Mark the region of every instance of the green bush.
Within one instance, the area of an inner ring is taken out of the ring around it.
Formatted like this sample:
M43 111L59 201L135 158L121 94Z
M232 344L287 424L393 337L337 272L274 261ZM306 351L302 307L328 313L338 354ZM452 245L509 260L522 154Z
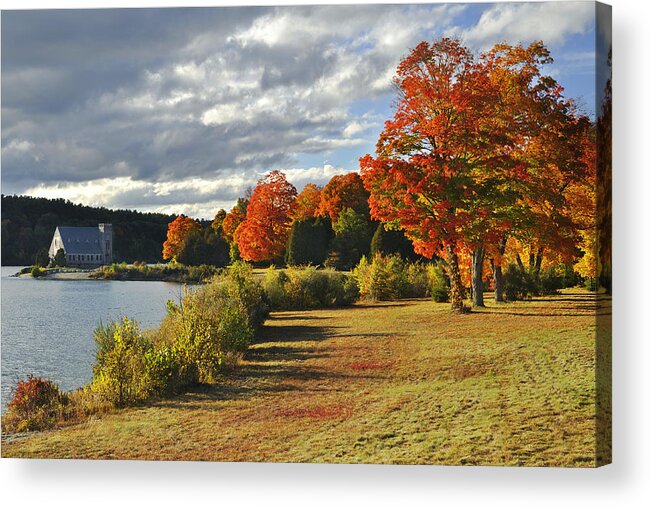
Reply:
M160 346L151 348L146 351L144 355L144 369L146 377L145 384L148 386L150 394L161 395L172 394L180 391L186 383L181 374L182 369L176 349L168 344L161 344Z
M59 248L56 253L54 258L52 261L52 265L55 267L66 267L67 265L66 257L65 252L63 248Z
M255 330L261 327L269 314L269 304L265 293L260 283L253 279L253 274L252 267L244 261L236 261L230 267L228 271L227 282L227 290L228 296L240 301L246 310L249 318L249 325Z
M586 278L584 281L584 287L588 290L592 292L596 292L598 287L597 278Z
M247 349L253 338L253 330L249 322L249 318L246 309L240 302L234 301L228 301L222 307L221 312L221 316L218 329L218 333L222 341L222 347L226 360L228 356L237 356L243 354Z
M38 250L35 256L34 263L35 266L43 267L47 267L50 262L50 259L48 251L45 247Z
M252 270L246 263L238 262L230 269L227 276L215 279L211 282L194 290L186 289L180 305L168 301L168 314L159 328L150 335L158 347L165 344L173 349L178 363L178 385L215 382L226 364L231 365L245 352L253 337L254 330L262 325L268 314L268 306L265 294L260 284L253 279Z
M514 264L509 264L504 275L504 295L507 301L514 301L526 299L531 297L535 291L535 285L527 272L523 272L519 267Z
M95 336L98 347L93 374L92 389L96 392L105 400L118 407L130 405L143 401L149 397L151 390L146 369L145 355L153 346L150 340L146 339L139 331L137 323L126 318L119 324L112 324L106 327L100 325L96 331Z
M405 264L404 270L405 269L406 282L405 293L406 297L421 298L430 296L431 292L430 266L419 262Z
M45 275L46 271L42 268L38 266L33 266L30 271L32 277L35 278L41 277Z
M431 297L438 302L447 301L449 285L441 264L408 263L396 254L387 256L379 254L370 262L364 257L353 271L353 276L357 282L362 298L373 300L391 300L414 297Z
M449 292L450 282L442 262L436 262L438 263L428 265L428 276L430 284L430 294L433 300L437 302L449 302Z
M67 396L59 391L59 387L51 381L30 375L27 380L19 381L13 391L12 398L7 405L7 412L2 419L4 430L11 432L18 432L42 430L52 427L59 420L63 417L64 409L68 402Z
M125 263L115 264L101 268L93 277L111 280L119 279L126 280L176 280L186 283L201 283L206 282L215 276L222 273L223 269L210 265L188 266L178 263L159 264L151 266L143 263L135 263L131 266L127 266Z
M579 278L571 265L567 264L548 266L539 271L535 269L524 270L513 263L508 265L505 275L504 293L507 300L510 301L529 299L534 296L558 294L560 289L576 286L579 282Z
M394 255L388 256L380 255L376 255L370 263L364 256L361 260L358 265L353 271L353 276L357 279L361 297L365 299L376 300L391 300L407 297L408 291L408 283L406 270L404 261L398 256Z
M357 286L349 275L329 269L318 270L314 267L296 268L289 268L285 270L277 270L272 267L267 271L263 283L271 308L281 310L296 310L320 308L350 305L358 298Z

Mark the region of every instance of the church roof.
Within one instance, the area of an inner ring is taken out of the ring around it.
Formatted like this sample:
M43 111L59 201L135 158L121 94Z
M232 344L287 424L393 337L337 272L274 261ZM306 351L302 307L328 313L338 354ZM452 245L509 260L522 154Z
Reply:
M100 242L102 239L101 231L96 227L57 227L64 245L64 249L67 254L103 254Z

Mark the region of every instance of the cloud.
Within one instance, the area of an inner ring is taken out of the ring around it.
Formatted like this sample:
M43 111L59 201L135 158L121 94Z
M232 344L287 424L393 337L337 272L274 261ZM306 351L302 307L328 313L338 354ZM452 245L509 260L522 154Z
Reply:
M497 3L483 13L476 25L462 32L463 40L482 49L497 42L504 41L512 43L522 42L526 43L536 40L543 40L547 45L560 44L570 35L585 33L594 19L594 3L575 1L573 2L540 2L518 3Z
M140 209L146 211L173 214L182 213L191 216L210 219L220 207L229 211L239 196L243 196L248 188L254 187L259 179L263 178L265 173L248 171L221 175L213 178L189 178L179 181L155 182L134 179L130 176L123 176L115 178L101 178L85 181L48 184L40 183L26 189L25 194L33 197L62 198L88 205L115 208ZM300 191L306 183L326 184L334 175L351 172L347 169L326 164L320 167L302 168L282 168L288 179Z
M286 168L302 186L308 174L319 182L334 170L346 172L357 169L357 158L373 148L394 94L391 83L398 61L421 40L454 30L474 44L522 36L556 40L587 30L586 4L562 3L490 5L475 25L469 27L466 4L414 5L373 5L211 8L8 11L2 17L2 191L66 197L108 206L160 210L189 210L208 217L210 206L227 206L266 171Z
M124 176L154 182L206 177L237 170L260 171L298 162L300 157L368 144L373 126L351 111L356 101L377 98L390 92L391 77L399 58L431 30L450 24L459 6L393 6L361 5L270 8L179 9L9 12L2 17L3 186L19 191L36 182L79 182ZM30 146L31 150L19 150L17 146Z

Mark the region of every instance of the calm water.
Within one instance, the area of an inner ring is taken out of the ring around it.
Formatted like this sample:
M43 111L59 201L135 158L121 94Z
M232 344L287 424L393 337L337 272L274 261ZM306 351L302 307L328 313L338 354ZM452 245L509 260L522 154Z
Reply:
M93 331L100 321L105 323L126 316L137 320L143 328L152 327L160 323L166 312L166 300L171 299L178 300L181 288L179 284L159 282L115 281L80 281L46 280L10 277L21 268L2 266L1 271L1 305L0 309L1 331L1 389L3 410L10 397L11 389L17 380L24 378L31 373L56 381L63 390L70 390L84 385L91 379L95 350Z

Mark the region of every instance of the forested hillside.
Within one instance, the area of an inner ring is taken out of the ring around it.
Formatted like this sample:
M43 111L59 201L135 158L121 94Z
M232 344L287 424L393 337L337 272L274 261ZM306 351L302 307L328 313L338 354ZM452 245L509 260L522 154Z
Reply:
M2 246L1 259L2 265L29 265L33 263L36 252L40 249L49 247L55 228L60 225L73 226L94 226L103 222L113 224L114 236L114 257L117 262L140 260L148 262L161 261L162 245L166 237L168 223L174 220L175 216L156 213L146 213L130 210L112 210L75 204L67 200L1 195L2 220L1 241Z

